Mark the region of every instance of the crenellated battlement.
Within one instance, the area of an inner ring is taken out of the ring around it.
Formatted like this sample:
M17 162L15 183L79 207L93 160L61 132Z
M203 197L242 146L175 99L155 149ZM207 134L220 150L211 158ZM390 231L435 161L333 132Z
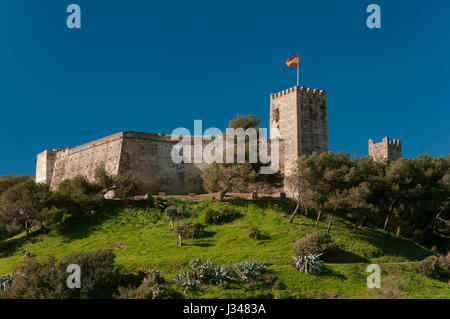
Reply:
M390 140L389 137L384 137L381 142L375 143L373 139L369 139L368 143L369 145L369 154L374 160L379 161L383 161L387 160L394 161L401 158L401 140L393 138L395 139Z
M270 96L271 99L276 99L281 97L292 93L297 92L305 93L309 95L326 95L326 91L324 90L318 89L314 89L301 86L296 86L292 87L277 93L272 93Z

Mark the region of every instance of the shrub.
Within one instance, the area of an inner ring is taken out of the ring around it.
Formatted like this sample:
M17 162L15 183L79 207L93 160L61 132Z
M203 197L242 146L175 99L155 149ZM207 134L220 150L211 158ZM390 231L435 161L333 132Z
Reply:
M184 225L183 236L183 238L191 239L194 238L198 238L202 236L204 232L204 225L197 223L191 222L193 223L188 223Z
M172 205L173 200L171 199L158 198L160 197L154 199L154 206L162 211L165 211L165 209Z
M166 282L164 278L157 269L150 269L146 271L146 276L138 287L134 289L129 287L130 288L118 287L118 298L123 299L164 299L170 297L170 293L168 289L163 285Z
M205 223L210 224L219 224L232 221L240 216L236 209L227 207L222 210L223 211L219 211L209 208L207 209L205 215Z
M265 270L265 264L246 261L239 263L232 266L230 268L232 276L236 278L245 282L253 282L261 280L261 275Z
M68 298L70 295L70 291L66 286L65 280L67 277L67 273L64 274L59 271L55 258L51 255L44 255L42 261L38 263L37 258L25 257L23 263L17 266L13 274L14 280L12 285L6 288L5 294L7 298L18 299L40 299L45 298L45 299Z
M422 274L428 277L433 277L437 275L439 271L438 257L434 256L430 256L420 262L417 268L417 271Z
M321 257L326 261L331 259L334 256L336 248L337 247L330 235L326 233L318 232L313 232L301 238L295 242L293 246L293 250L294 254L298 256L303 255L314 254L312 255L320 254L324 257Z
M450 251L445 255L441 255L438 260L439 267L445 271L448 272L450 272Z
M323 267L324 263L319 258L320 254L310 254L306 255L301 255L297 258L292 256L293 260L293 266L299 271L306 274L312 274L316 275L321 273L323 271Z
M170 220L172 227L175 227L175 221L178 219L182 218L184 215L183 209L180 207L178 207L173 205L168 207L164 210L164 212L166 216Z
M248 234L248 238L251 240L257 240L261 238L261 233L259 229L255 226L251 226L249 229Z
M115 255L111 249L101 249L93 251L80 253L78 252L68 254L63 256L60 266L60 272L65 279L67 277L66 269L69 264L76 264L82 269L81 280L81 289L75 289L71 290L71 298L108 298L112 297L113 292L116 287L116 280L119 275L115 270Z
M228 270L223 266L215 264L215 262L211 260L207 260L204 264L200 259L196 259L190 263L189 267L189 271L177 274L174 279L175 282L181 286L183 290L189 290L194 288L201 284L224 285L231 281L231 279L228 275Z

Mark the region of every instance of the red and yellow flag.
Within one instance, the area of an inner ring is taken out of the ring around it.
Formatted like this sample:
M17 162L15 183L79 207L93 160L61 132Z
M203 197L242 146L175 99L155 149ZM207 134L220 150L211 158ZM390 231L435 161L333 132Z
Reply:
M298 66L299 60L299 55L297 55L295 56L290 58L286 60L286 64L288 67L297 66Z

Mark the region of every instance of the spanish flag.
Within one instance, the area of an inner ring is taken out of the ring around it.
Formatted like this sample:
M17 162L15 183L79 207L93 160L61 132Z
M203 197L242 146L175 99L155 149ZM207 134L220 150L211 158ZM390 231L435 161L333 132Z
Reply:
M298 66L299 59L299 55L297 55L295 56L290 58L286 60L286 64L288 67L297 66Z

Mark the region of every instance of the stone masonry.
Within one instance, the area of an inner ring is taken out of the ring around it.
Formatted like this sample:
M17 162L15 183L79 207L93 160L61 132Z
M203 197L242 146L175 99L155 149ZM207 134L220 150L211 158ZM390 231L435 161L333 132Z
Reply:
M270 138L274 138L278 137L284 141L285 157L285 170L284 172L287 176L293 165L300 155L309 155L314 152L323 153L328 151L327 111L326 98L326 91L295 86L275 94L271 94L270 99ZM278 128L279 132L279 136L275 133L274 128Z
M208 164L204 163L195 163L191 157L191 163L175 164L170 157L173 146L179 141L172 141L171 135L133 132L127 131L111 135L83 145L71 148L47 150L37 155L36 182L47 183L51 185L52 189L56 189L63 180L82 175L93 181L96 167L101 164L105 165L105 169L111 174L132 173L139 175L144 183L140 192L155 194L161 192L168 194L180 194L197 193L202 191L202 184L201 173ZM270 96L270 138L280 138L280 169L282 173L288 174L290 168L299 156L316 152L328 152L326 95L325 91L296 86ZM273 128L279 128L279 135L274 134ZM204 148L208 143L203 143Z
M376 143L371 139L368 140L369 154L375 161L395 161L401 157L401 141L397 139L390 140L389 137L384 137L382 142Z

